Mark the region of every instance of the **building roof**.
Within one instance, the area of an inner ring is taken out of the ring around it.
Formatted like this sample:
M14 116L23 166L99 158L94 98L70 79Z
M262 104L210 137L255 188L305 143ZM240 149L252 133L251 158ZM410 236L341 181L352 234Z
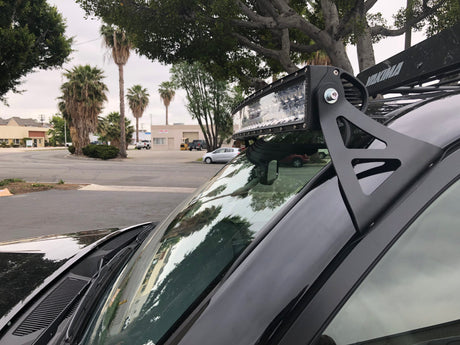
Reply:
M19 126L32 127L49 127L49 125L47 124L43 124L34 119L29 118L27 119L22 118L18 117L12 117L10 118L4 119L0 118L0 125L8 125L8 123L12 120L14 120Z

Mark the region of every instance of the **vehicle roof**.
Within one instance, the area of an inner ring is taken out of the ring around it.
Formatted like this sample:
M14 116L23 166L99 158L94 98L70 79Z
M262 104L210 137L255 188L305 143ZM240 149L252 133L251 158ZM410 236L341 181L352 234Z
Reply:
M442 148L451 144L460 139L460 91L446 94L435 98L424 100L405 106L387 115L393 116L387 126L399 132Z

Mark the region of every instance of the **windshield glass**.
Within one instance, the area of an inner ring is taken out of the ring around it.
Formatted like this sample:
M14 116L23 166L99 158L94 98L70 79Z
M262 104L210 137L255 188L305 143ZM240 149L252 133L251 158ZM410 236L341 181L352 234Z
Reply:
M226 166L181 209L169 217L135 254L120 274L103 300L86 333L83 343L90 344L156 344L163 339L218 282L229 267L254 238L259 230L294 196L303 188L306 184L328 161L324 159L325 150L319 150L317 135L302 133L267 136L257 141Z

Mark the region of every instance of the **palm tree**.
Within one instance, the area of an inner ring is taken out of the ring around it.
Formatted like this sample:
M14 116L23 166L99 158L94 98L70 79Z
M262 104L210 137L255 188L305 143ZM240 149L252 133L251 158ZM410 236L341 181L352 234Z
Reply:
M160 84L160 88L158 90L160 97L164 104L166 109L166 125L168 125L168 108L175 95L174 84L171 82L165 81Z
M125 123L124 89L124 82L123 67L126 63L130 55L130 50L133 46L122 29L114 27L113 26L104 24L101 28L100 32L104 40L106 46L111 49L111 55L115 63L117 64L119 72L119 87L120 109L120 125L121 129L120 138L120 155L123 159L127 157L126 148Z
M140 85L133 85L128 91L127 97L130 108L133 114L136 119L136 142L139 142L139 136L138 132L139 126L139 118L141 118L149 102L149 95L146 88L144 88Z
M110 146L119 147L120 145L119 141L121 136L120 133L120 114L117 112L111 112L105 117L99 117L97 132L99 136L99 140L106 142L110 142ZM131 121L125 118L125 134L128 142L132 140L134 129L131 125Z
M101 113L103 104L107 99L106 93L108 89L106 85L102 80L104 77L102 70L89 65L81 66L76 66L71 70L66 70L63 76L68 79L61 87L62 96L60 98L61 101L60 108L71 120L70 132L72 137L72 141L75 148L75 154L81 155L83 147L89 144L89 136L90 132L95 132L97 128L98 116Z

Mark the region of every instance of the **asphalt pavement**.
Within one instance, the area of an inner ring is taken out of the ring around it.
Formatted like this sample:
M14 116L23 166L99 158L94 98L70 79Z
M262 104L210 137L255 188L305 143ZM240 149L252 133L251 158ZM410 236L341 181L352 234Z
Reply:
M182 152L128 151L129 156L127 160L104 161L71 157L64 151L40 150L36 151L0 151L0 179L11 177L22 178L30 182L57 182L61 179L68 183L82 183L87 185L79 190L54 190L2 197L0 197L0 241L8 241L45 235L69 233L86 230L113 228L121 228L149 221L161 221L176 207L191 196L194 191L217 172L223 165L207 165L196 162L205 152Z

